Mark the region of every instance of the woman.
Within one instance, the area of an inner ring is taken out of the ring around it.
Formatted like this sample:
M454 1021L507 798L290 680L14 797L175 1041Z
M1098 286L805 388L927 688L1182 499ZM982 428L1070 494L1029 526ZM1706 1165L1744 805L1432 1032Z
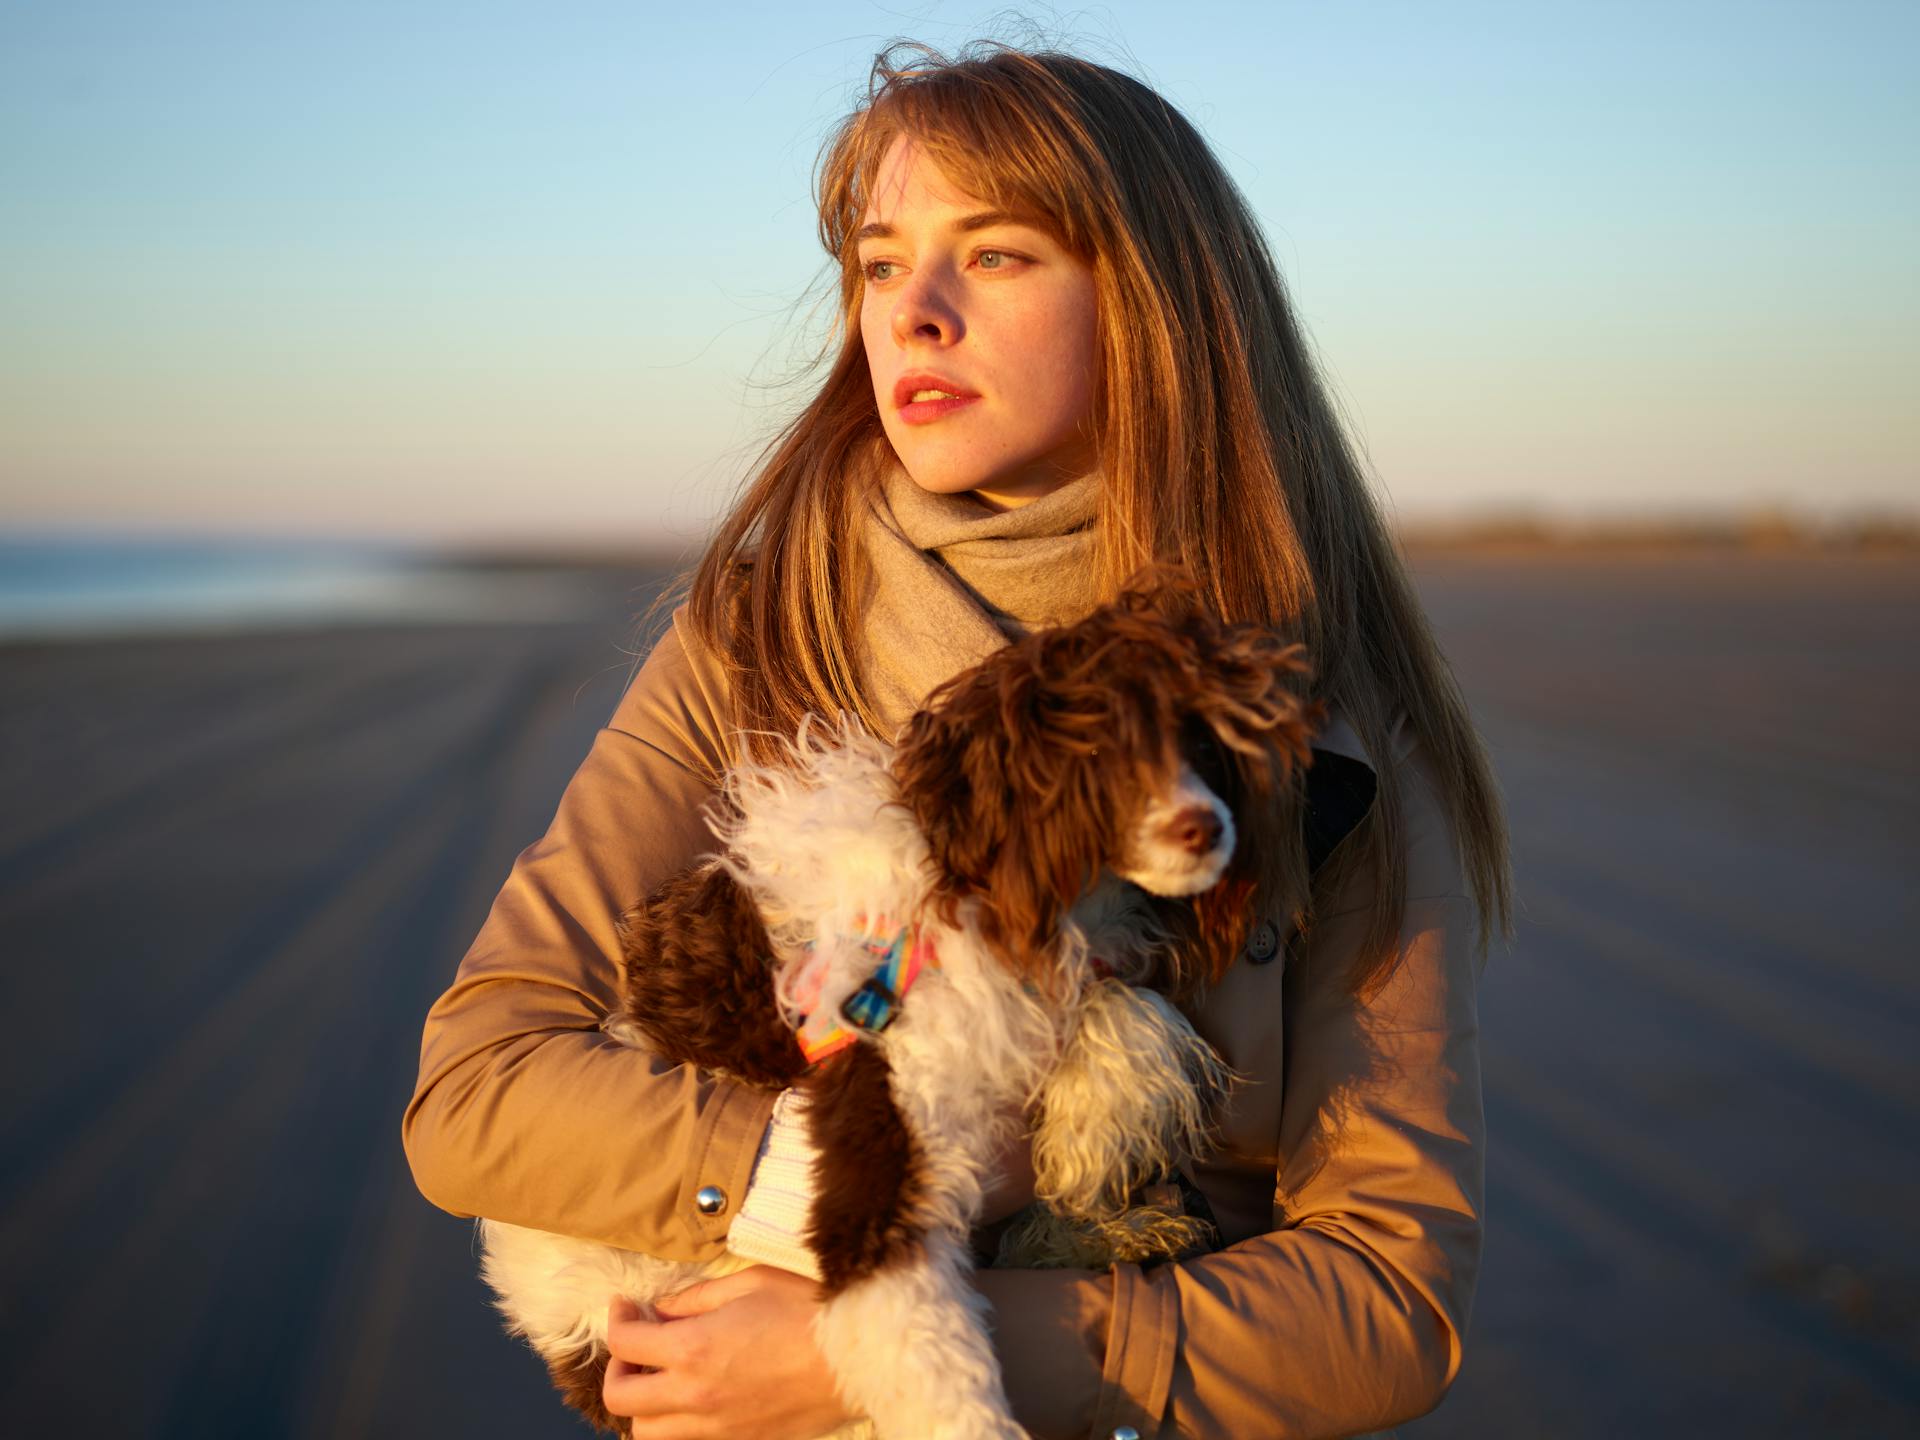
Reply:
M1246 1076L1196 1181L1216 1212L1224 1249L1150 1271L980 1273L1015 1414L1037 1435L1352 1435L1425 1413L1458 1373L1480 1253L1483 1159L1473 957L1508 923L1509 881L1502 810L1482 747L1315 374L1253 216L1190 124L1140 82L1079 59L990 48L953 63L916 47L881 55L869 100L831 138L821 168L821 237L841 267L844 333L821 391L778 440L700 565L690 596L571 782L547 837L523 853L452 987L431 1011L405 1139L418 1184L441 1207L694 1260L719 1254L734 1223L766 1229L764 1150L789 1143L768 1096L614 1046L596 1029L616 995L615 916L709 844L698 813L737 746L792 731L806 712L851 711L889 735L937 683L1018 632L1083 614L1148 558L1184 560L1226 617L1270 623L1307 643L1332 714L1315 766L1367 777L1300 914L1250 916L1247 954L1193 1010L1196 1024ZM619 1316L604 1399L641 1436L818 1436L845 1417L810 1338L811 1282L762 1265L684 1293L660 1323ZM1282 874L1309 868L1305 833L1295 853L1265 857Z

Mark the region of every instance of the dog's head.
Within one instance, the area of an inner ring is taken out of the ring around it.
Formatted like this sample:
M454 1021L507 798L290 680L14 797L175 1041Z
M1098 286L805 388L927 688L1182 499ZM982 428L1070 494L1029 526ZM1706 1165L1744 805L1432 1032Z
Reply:
M1022 971L1039 974L1068 910L1108 869L1160 896L1193 896L1202 927L1218 929L1222 938L1242 926L1257 871L1252 854L1296 769L1305 764L1320 707L1303 703L1290 684L1307 670L1301 646L1285 644L1265 627L1222 623L1206 613L1190 580L1170 567L1155 567L1132 580L1117 600L1079 621L1014 642L937 689L900 735L893 769L900 791L928 838L940 874L936 896L951 912L963 899L975 902L985 937Z

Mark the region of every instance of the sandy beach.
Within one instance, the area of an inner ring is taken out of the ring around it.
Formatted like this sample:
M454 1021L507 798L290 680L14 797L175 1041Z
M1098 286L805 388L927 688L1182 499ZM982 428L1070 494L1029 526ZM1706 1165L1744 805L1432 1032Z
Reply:
M0 645L0 920L10 1041L0 1056L0 1409L12 1433L248 1437L579 1435L530 1354L503 1336L475 1274L470 1224L433 1210L413 1189L397 1138L426 1006L445 985L518 850L534 840L631 672L634 623L659 577L608 569L543 618ZM1882 1436L1920 1431L1920 854L1920 567L1910 558L1738 555L1662 558L1417 555L1422 592L1492 745L1511 809L1523 911L1515 948L1491 956L1481 991L1490 1147L1487 1254L1463 1372L1439 1411L1402 1429L1405 1437Z

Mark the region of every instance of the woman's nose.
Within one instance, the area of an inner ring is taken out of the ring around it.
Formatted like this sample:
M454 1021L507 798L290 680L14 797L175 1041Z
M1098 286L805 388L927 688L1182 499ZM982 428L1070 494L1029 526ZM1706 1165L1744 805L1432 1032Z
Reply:
M892 316L892 334L897 343L904 345L914 338L948 346L960 338L964 325L949 284L939 273L922 272L909 277L898 294Z

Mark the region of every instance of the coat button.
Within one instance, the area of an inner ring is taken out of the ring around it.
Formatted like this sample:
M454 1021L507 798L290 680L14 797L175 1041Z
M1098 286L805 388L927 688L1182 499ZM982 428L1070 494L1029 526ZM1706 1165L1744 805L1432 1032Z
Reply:
M1110 1440L1140 1440L1140 1434L1137 1429L1129 1425L1122 1425L1115 1428L1111 1433Z
M1251 964L1264 965L1273 959L1278 949L1278 937L1275 928L1270 922L1262 920L1251 933L1244 953Z
M695 1196L696 1206L701 1214L709 1217L719 1215L725 1210L727 1203L727 1196L720 1187L712 1185L700 1187Z

